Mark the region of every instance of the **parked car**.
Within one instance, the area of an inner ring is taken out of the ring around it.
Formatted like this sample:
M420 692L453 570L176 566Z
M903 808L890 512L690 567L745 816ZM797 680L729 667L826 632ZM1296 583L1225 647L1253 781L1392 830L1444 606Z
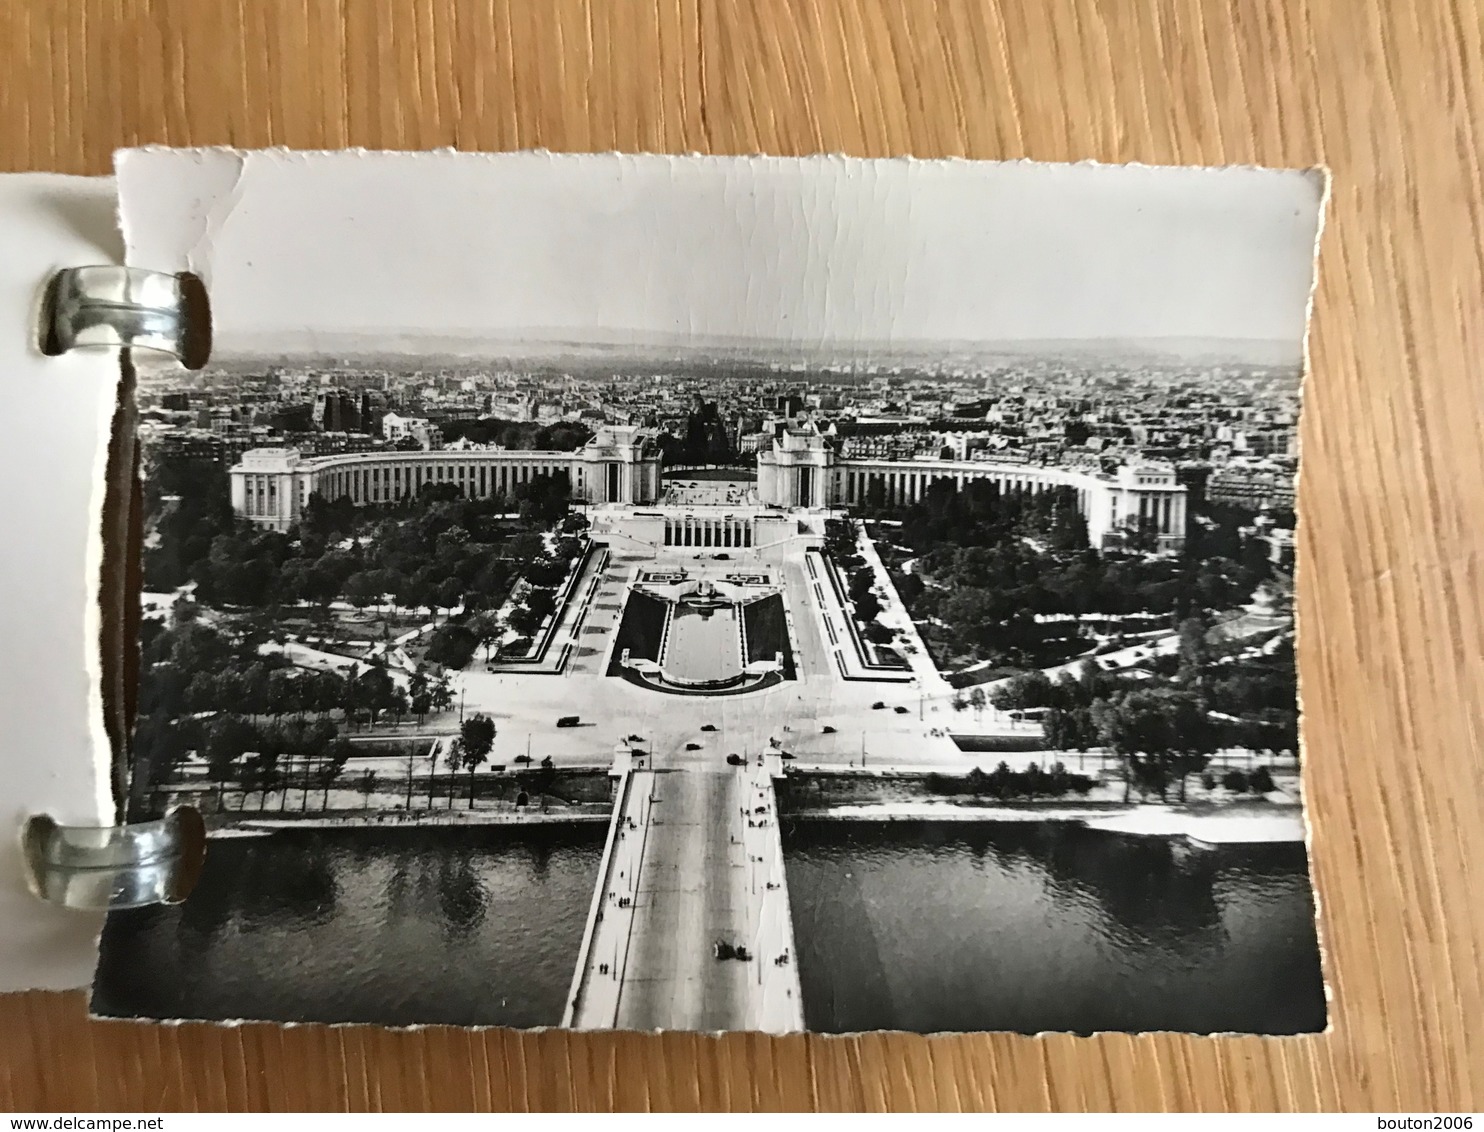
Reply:
M726 761L728 765L739 766L745 765L746 760L741 756L735 753L731 753L727 755Z
M703 732L715 732L717 729L715 725L709 723L704 725L699 729Z
M569 728L578 726L580 723L580 716L576 715L569 715L558 718L556 725L559 728Z

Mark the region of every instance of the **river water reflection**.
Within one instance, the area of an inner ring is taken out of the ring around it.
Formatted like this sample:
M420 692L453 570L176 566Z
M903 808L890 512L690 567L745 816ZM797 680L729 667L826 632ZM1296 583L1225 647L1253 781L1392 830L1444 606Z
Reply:
M1325 1012L1305 855L1299 844L1196 851L1171 841L1104 834L1058 823L953 824L800 822L784 828L785 856L807 1024L812 1030L1170 1030L1284 1033L1323 1029ZM107 924L94 999L97 1013L122 1017L531 1026L559 1024L598 868L606 828L600 824L507 827L285 831L271 837L213 842L202 881L184 906L115 913Z
M1100 833L1066 823L798 823L784 829L785 858L808 1029L835 1033L883 1029L929 1032L978 1030L1091 1032L1100 1030L1289 1033L1323 1030L1325 1006L1306 854L1300 843L1190 850L1183 842Z
M591 824L280 832L270 837L212 841L204 875L185 905L112 914L105 930L93 1005L97 1014L165 1018L536 1026L559 1024L598 870L606 826Z

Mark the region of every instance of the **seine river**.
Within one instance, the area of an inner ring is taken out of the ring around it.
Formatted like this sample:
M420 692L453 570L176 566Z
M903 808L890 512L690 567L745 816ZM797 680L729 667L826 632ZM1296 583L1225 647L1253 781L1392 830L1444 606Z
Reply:
M171 1018L537 1026L559 1025L598 871L606 825L592 824L280 832L266 838L214 840L198 887L182 906L115 913L106 926L93 1006L98 1014Z
M785 858L808 1029L834 1033L882 1029L934 1032L976 1030L1093 1032L1100 1030L1289 1033L1323 1030L1325 1006L1306 854L1301 843L1191 850L1183 842L1100 833L1061 823L902 823L800 822L784 829Z
M1197 851L1164 839L1123 837L1056 823L954 824L801 822L784 828L787 869L807 1024L813 1030L1174 1030L1284 1033L1323 1029L1325 1013L1305 854L1299 844ZM596 824L511 827L299 831L212 843L205 875L185 905L114 914L106 930L93 1007L99 1014L164 1018L549 1026L560 1022L606 832Z

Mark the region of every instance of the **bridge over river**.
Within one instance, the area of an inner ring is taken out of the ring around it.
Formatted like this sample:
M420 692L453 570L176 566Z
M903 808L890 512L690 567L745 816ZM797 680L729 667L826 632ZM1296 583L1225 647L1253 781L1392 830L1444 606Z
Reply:
M752 753L744 766L730 765L714 751L659 754L656 765L621 766L618 796L562 1026L580 1029L801 1031L803 1016L773 781L780 768L777 755ZM716 958L717 942L746 948L748 960Z

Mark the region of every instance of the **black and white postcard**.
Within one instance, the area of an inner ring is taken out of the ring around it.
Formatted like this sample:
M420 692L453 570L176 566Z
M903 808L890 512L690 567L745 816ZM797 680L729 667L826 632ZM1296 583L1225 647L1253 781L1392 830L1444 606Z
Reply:
M1301 791L1294 587L1300 386L1325 180L1322 172L891 160L193 151L122 153L121 214L132 266L198 274L211 297L213 358L202 373L156 366L137 385L144 513L139 689L129 806L139 820L186 802L204 813L211 837L203 878L185 904L110 915L92 1008L113 1017L643 1030L1314 1032L1327 1022Z

